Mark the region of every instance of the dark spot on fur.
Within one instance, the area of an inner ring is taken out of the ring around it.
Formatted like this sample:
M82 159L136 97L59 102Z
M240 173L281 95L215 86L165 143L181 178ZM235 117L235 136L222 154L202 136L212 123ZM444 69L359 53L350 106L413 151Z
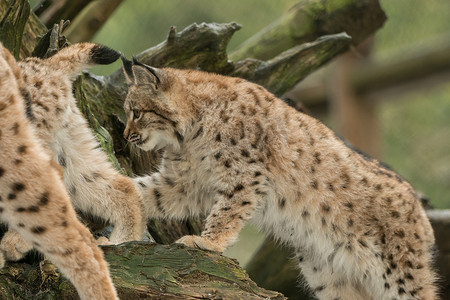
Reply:
M398 237L403 238L405 237L405 232L402 230L400 230L395 233Z
M231 162L228 160L226 160L224 164L226 168L230 168L231 166Z
M13 185L13 189L15 192L19 192L24 190L25 189L25 185L22 183L14 183Z
M58 164L63 167L66 167L67 165L66 160L63 154L59 154L61 155L58 155Z
M329 190L333 192L334 191L334 187L332 183L331 182L327 184L329 185L327 186Z
M405 288L400 287L398 290L399 295L400 294L402 294L406 293L404 289Z
M221 136L220 132L218 133L217 133L216 137L216 141L220 142L221 140Z
M49 201L49 197L48 192L44 192L46 193L43 193L39 200L38 205L42 206L47 205Z
M352 227L354 223L355 222L351 219L349 219L347 223L348 227Z
M249 201L244 201L240 204L242 204L242 206L250 205L252 203Z
M11 193L9 194L8 195L8 200L15 200L17 198L16 194Z
M45 232L46 230L46 228L42 226L34 226L36 227L32 227L31 231L35 234L41 234Z
M244 190L244 186L242 184L238 184L235 188L234 191L237 192L242 190L243 188Z
M2 177L3 176L5 172L3 168L0 167L0 177Z
M303 210L301 214L302 217L305 218L309 216L309 212L307 210Z
M203 132L203 127L200 127L193 137L193 139L195 139L200 136Z
M27 208L28 212L39 212L39 210L40 210L38 206L31 206Z
M138 183L140 186L145 188L146 187L147 187L145 183L143 181L139 181Z
M17 152L20 154L25 154L27 149L27 146L26 145L22 145L17 148Z
M391 214L391 216L395 218L399 218L400 216L399 212L395 211L392 211Z
M384 286L386 289L390 289L390 284L386 282Z
M232 145L236 145L237 143L235 139L233 138L231 138L231 143Z
M319 152L315 152L314 155L314 161L316 164L320 164L322 161L320 157L320 153Z
M161 193L156 189L154 189L154 195L157 200L159 200L161 197Z
M367 247L368 247L367 243L364 241L360 239L358 239L358 242L362 245L360 246Z
M318 189L318 184L317 180L313 180L310 184L312 188L317 189Z
M243 149L241 151L241 155L244 157L249 157L250 155L250 154L247 150Z
M17 135L19 131L19 125L16 121L16 123L14 123L12 127L11 128L11 129L15 135Z
M322 204L321 207L322 211L326 213L330 212L331 208L330 206L326 204Z
M279 206L281 209L285 207L286 202L286 198L283 197L280 201L279 204Z
M34 87L37 87L35 88L40 89L42 86L42 81L36 81L34 85Z
M217 161L221 156L223 154L220 152L219 152L214 155L214 156Z

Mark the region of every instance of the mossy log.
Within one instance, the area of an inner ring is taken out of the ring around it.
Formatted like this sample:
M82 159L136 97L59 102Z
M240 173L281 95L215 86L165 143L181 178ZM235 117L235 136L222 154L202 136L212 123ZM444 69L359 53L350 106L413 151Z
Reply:
M149 299L274 299L286 299L282 294L266 290L257 286L235 260L220 255L216 253L189 248L181 245L159 245L140 242L135 242L114 246L106 246L102 248L109 263L111 275L121 300L144 298ZM73 286L50 265L41 267L24 263L12 263L0 271L0 299L8 300L13 299L19 300L58 299L79 299Z
M379 4L378 0L304 0L299 2L287 12L277 20L246 41L234 52L229 57L234 60L240 60L246 58L253 58L265 60L273 57L281 52L303 43L314 41L320 36L345 32L352 36L354 45L357 45L381 27L386 20L386 16Z

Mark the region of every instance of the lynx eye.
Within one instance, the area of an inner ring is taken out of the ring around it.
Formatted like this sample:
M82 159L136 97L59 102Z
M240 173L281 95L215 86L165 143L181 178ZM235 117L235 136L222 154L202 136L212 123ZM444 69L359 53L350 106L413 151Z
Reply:
M133 110L133 119L136 119L137 120L141 118L143 114L142 111L141 111L134 109Z

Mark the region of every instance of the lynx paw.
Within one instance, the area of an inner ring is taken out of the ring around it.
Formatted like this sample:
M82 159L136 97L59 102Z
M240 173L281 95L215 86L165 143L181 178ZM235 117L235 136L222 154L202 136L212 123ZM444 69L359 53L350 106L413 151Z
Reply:
M183 244L189 247L203 249L203 250L207 250L214 251L222 253L225 249L219 245L214 243L211 241L200 236L190 235L186 235L181 238L174 243L176 243Z
M16 261L22 259L26 254L29 251L33 248L31 244L24 240L23 237L14 231L7 231L1 241L0 245L0 249L4 254L4 258L9 261Z

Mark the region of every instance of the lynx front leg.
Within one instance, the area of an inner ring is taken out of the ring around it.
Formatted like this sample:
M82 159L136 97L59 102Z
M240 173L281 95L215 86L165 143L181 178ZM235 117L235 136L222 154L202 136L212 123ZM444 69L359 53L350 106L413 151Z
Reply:
M237 184L232 191L219 191L217 195L217 201L214 205L209 215L206 220L205 229L200 236L184 236L176 242L181 243L191 247L196 247L202 249L222 252L236 240L239 232L245 224L253 215L260 203L261 197L248 187L247 188L242 184Z

